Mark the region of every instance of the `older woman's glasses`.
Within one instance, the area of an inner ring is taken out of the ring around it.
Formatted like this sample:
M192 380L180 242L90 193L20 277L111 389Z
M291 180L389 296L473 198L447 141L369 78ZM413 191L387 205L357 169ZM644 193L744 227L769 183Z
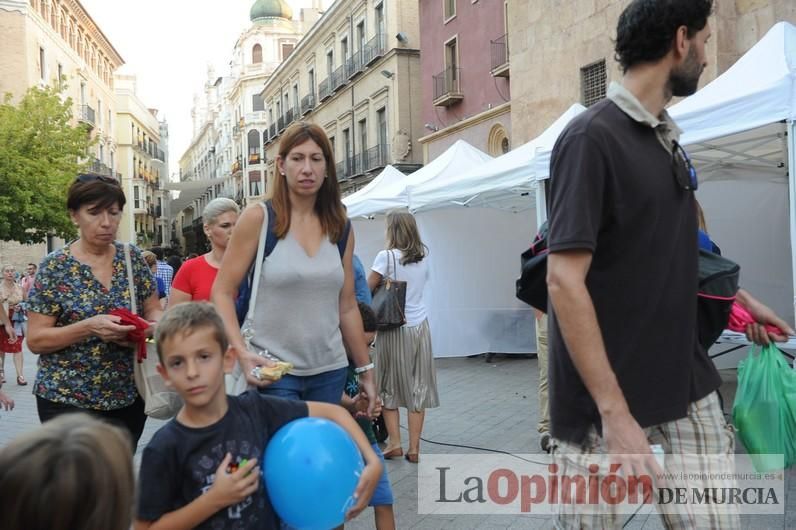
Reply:
M77 181L81 183L86 183L96 181L98 180L105 183L117 185L120 185L119 181L115 178L103 175L95 174L81 174L77 176Z
M673 141L672 160L673 170L676 181L681 188L688 191L692 191L697 190L698 186L697 173L686 152L683 148L677 141Z

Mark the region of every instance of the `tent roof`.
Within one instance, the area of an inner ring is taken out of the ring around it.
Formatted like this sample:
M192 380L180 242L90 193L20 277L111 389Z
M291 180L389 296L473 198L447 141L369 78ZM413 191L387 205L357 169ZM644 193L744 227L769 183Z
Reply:
M440 178L447 178L450 174L459 175L475 165L479 165L493 158L463 140L457 140L454 144L432 161L420 169L401 179L384 179L366 193L358 197L348 196L344 202L348 208L349 217L367 216L386 212L396 208L405 208L409 206L408 201L407 187Z
M528 209L534 202L528 197L532 189L532 181L548 177L549 171L549 155L558 137L566 125L576 116L586 109L581 104L574 104L535 139L499 157L472 168L465 173L460 173L409 186L409 208L414 211L454 205L467 206L492 206L500 204L512 208L512 204L519 200Z
M796 119L796 26L786 22L779 22L770 29L762 39L725 72L693 95L671 107L668 111L683 131L682 144L687 145L727 136L784 120Z
M407 176L392 165L387 165L380 173L364 186L355 192L343 198L342 201L347 207L353 203L357 203L365 199L371 193L383 185L401 180Z

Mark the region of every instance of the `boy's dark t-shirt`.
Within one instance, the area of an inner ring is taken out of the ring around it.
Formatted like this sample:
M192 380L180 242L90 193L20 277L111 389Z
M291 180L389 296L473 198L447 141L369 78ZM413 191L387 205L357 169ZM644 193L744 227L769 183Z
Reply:
M201 428L188 428L174 419L158 430L143 452L139 481L139 495L137 519L154 522L165 514L186 506L213 485L215 471L229 451L232 465L256 457L261 464L267 443L280 427L291 421L308 415L307 403L300 401L294 401L260 394L254 390L237 396L228 396L229 408L224 417L215 424ZM275 529L281 526L262 482L257 492L240 503L223 509L196 527L200 529Z

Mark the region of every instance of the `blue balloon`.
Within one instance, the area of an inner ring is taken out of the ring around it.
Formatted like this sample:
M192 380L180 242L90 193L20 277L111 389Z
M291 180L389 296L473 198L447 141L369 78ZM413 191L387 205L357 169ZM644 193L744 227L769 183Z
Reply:
M345 430L334 422L321 418L301 418L284 425L271 439L265 451L262 468L267 493L276 512L284 522L293 527L304 530L327 530L343 524L346 513L355 502L353 494L364 467L363 459L357 446Z

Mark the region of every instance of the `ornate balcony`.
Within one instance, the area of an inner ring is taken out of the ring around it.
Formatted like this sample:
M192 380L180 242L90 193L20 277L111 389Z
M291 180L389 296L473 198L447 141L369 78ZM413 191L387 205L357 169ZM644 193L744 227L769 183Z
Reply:
M450 106L456 104L464 98L460 88L460 84L461 68L449 68L439 74L434 76L433 75L434 95L433 105L438 106Z
M503 77L508 78L510 73L509 62L508 37L507 33L496 39L490 41L491 57L491 73L493 77Z

